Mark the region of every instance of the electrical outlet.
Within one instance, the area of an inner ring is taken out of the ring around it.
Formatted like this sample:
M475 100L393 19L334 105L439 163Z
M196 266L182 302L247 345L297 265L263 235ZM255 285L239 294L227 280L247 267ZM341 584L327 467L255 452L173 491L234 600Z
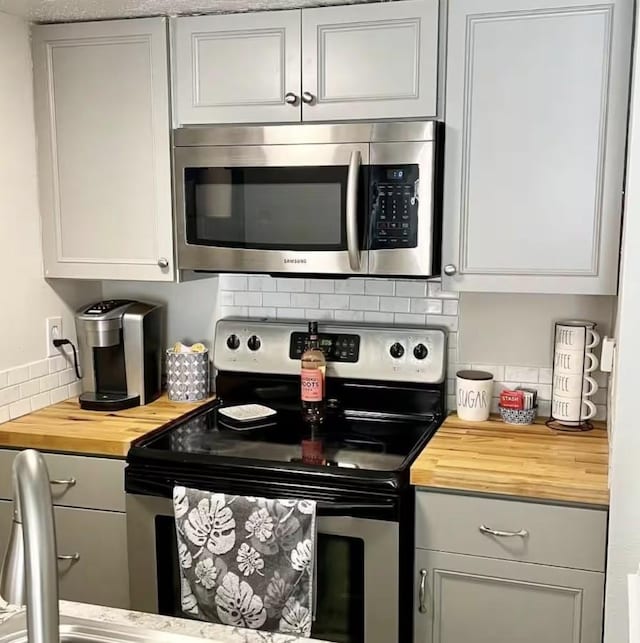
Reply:
M63 338L62 317L48 317L46 320L46 337L47 357L54 357L59 354L59 350L53 344L53 340Z

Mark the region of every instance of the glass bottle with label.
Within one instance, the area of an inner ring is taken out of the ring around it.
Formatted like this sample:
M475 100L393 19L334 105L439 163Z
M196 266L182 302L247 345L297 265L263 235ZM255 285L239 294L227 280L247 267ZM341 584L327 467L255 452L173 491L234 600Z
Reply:
M303 417L306 422L312 425L320 424L324 418L324 400L325 390L326 360L324 354L319 346L318 329L318 322L310 322L307 346L301 358L301 397Z

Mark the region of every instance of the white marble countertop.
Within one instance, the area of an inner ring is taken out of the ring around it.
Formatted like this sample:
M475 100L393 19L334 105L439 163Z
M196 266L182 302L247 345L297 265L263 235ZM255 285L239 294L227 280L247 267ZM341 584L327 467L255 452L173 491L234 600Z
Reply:
M208 623L201 621L169 617L87 604L64 601L60 601L60 615L64 616L120 625L133 626L148 630L165 631L175 634L194 637L216 643L322 643L316 639L299 638L291 635L264 632ZM0 624L22 610L18 608L0 606Z

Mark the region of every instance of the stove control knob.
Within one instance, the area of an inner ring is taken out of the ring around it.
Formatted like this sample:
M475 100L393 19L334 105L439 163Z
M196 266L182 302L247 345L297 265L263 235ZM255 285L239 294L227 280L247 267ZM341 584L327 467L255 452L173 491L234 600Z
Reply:
M427 347L424 344L420 343L414 347L413 353L415 358L419 360L423 360L427 357L429 352Z
M254 351L258 351L261 346L261 341L259 337L255 335L252 335L248 340L248 346L249 350Z
M397 342L391 346L389 351L391 356L396 359L397 359L401 358L404 354L405 351L403 345Z
M232 350L236 350L239 348L240 344L240 340L237 335L233 334L232 334L227 338L226 343L227 347Z

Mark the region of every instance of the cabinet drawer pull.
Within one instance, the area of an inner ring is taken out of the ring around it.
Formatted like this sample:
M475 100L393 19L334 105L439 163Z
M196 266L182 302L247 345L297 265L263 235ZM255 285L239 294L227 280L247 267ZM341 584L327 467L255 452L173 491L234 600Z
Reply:
M76 562L80 560L80 555L78 552L68 555L58 555L57 558L60 561L67 561Z
M514 537L518 536L523 538L529 536L528 531L524 529L520 529L519 531L507 531L495 530L486 526L482 523L479 527L479 529L482 533L489 534L494 536L503 537Z
M420 573L419 598L419 612L423 614L427 612L426 599L426 590L427 570L421 568Z
M70 478L68 479L54 479L50 480L50 484L55 485L64 485L70 487L71 487L75 486L77 482L75 478Z

